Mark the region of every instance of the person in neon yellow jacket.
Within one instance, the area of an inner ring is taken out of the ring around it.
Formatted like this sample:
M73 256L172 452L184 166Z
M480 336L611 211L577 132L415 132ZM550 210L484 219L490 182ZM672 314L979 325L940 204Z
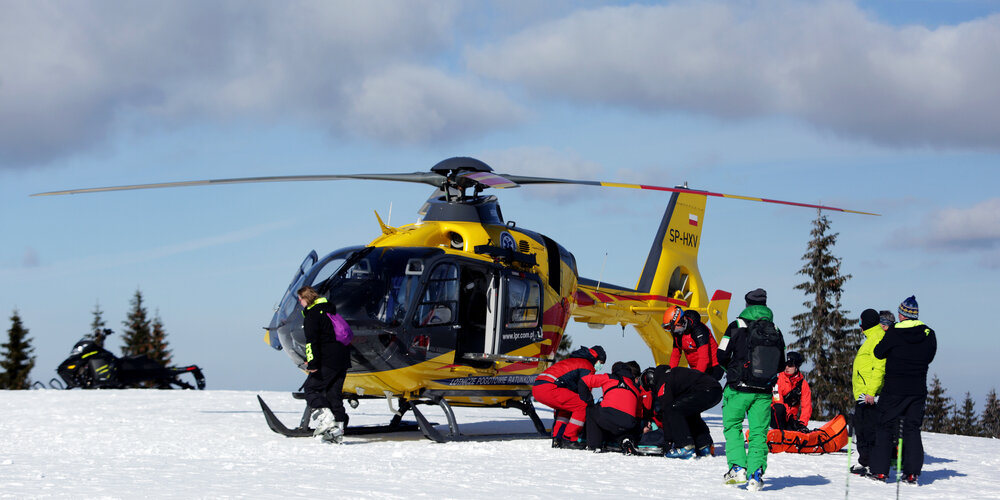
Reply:
M853 373L852 377L853 393L856 403L852 424L854 428L858 454L858 465L852 466L851 472L863 475L868 473L870 453L875 443L875 432L880 417L875 398L881 391L885 372L885 360L876 358L873 353L874 348L882 339L888 326L881 323L880 314L873 309L866 309L860 316L860 326L866 338L859 349L853 363Z

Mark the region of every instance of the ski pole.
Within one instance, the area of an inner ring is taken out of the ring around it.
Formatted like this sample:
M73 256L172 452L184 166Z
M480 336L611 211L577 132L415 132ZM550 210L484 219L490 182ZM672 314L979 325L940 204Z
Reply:
M903 418L900 416L899 427L899 433L897 450L896 473L896 500L899 500L900 485L902 474L901 468L902 464L903 442Z
M845 482L845 500L849 500L849 482L851 474L852 454L853 430L853 425L847 425L848 433L848 444L847 461L848 463L847 474ZM851 414L851 419L853 423L853 414Z

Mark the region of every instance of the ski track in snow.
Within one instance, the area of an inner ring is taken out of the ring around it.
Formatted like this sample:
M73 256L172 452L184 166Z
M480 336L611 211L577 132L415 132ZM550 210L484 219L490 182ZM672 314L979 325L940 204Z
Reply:
M461 430L467 434L526 433L525 438L437 444L415 432L347 437L343 446L324 444L316 438L286 438L268 430L253 391L158 391L154 390L74 391L41 390L37 391L0 391L0 498L376 498L380 499L553 498L610 498L614 497L672 499L739 498L845 498L847 451L825 455L770 454L764 490L756 493L720 484L726 468L720 415L706 414L719 456L687 461L550 449L549 440L535 438L530 420L515 409L455 408ZM900 485L900 499L1000 499L1000 440L923 433L926 458L920 486ZM289 428L298 425L304 403L282 392L262 392L261 396ZM850 499L894 499L897 486L850 476ZM384 400L366 400L350 412L352 425L386 424L391 415ZM446 420L438 407L423 406L424 413L444 431ZM552 413L540 406L539 415L550 425Z

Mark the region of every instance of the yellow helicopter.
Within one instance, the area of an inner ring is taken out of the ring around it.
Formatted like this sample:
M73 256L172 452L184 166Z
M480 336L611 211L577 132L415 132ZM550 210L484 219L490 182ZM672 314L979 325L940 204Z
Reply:
M532 404L531 391L535 376L550 366L570 318L597 327L605 325L632 325L651 349L656 363L668 363L673 341L661 326L662 311L674 304L698 311L719 337L728 325L727 313L731 295L721 290L709 295L698 270L697 259L708 196L723 197L865 214L833 207L699 191L684 187L667 187L497 174L487 164L474 158L454 157L440 162L425 173L283 176L177 182L57 191L35 195L54 195L137 189L237 183L360 179L425 183L437 189L420 210L420 222L393 228L375 214L382 233L368 245L343 248L321 258L314 250L303 260L267 327L264 339L272 348L284 351L298 368L305 368L305 345L301 311L295 291L309 284L336 306L353 330L352 364L343 387L344 397L355 408L361 398L386 398L394 415L388 425L348 428L347 434L413 429L401 417L411 410L423 435L438 442L463 439L452 406L517 408L530 417L538 433L548 435ZM665 191L672 194L635 289L621 288L580 277L573 254L551 238L504 220L496 196L482 194L485 189L505 189L532 184L572 184ZM287 428L258 396L269 428L286 436L310 436L307 407L297 428ZM448 421L448 432L442 433L418 410L419 405L439 405Z

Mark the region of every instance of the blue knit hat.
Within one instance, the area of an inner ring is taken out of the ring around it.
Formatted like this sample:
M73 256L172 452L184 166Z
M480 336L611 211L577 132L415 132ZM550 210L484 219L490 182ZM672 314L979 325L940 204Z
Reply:
M918 319L919 310L917 301L914 296L910 296L901 303L898 309L899 314L910 319Z

